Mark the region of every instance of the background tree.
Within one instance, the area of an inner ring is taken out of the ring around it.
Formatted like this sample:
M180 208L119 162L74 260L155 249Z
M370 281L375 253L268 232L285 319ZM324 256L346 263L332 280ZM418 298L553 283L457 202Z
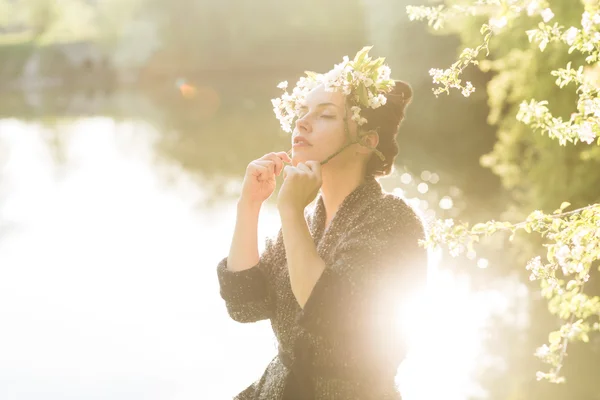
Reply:
M512 358L511 373L516 366L524 372L505 390L494 391L497 398L555 398L594 399L600 391L597 374L600 363L600 342L598 338L600 311L598 268L600 236L600 206L594 204L600 200L600 147L595 145L598 129L598 80L590 76L598 60L598 31L600 20L597 2L555 1L551 3L535 0L462 2L451 0L435 7L408 7L411 19L427 19L430 26L447 34L457 34L465 48L459 55L457 62L445 69L434 68L429 72L438 86L434 91L437 95L458 88L467 97L475 90L471 83L462 81L462 72L471 65L477 65L482 71L493 73L487 87L489 108L488 122L496 127L498 140L492 151L481 158L481 163L500 177L510 201L500 218L524 222L515 224L492 221L471 226L467 224L439 226L435 236L438 243L445 242L456 255L483 237L498 231L537 233L533 235L519 235L519 240L506 243L512 254L510 258L523 267L521 273L538 283L539 300L533 302L531 330L522 352ZM548 344L538 348L536 356L551 367L549 372L538 372L537 378L561 383L566 378L569 385L550 388L546 385L535 385L529 378L536 364L531 355L534 343L542 341L549 329ZM571 205L578 209L567 214L563 210ZM590 342L584 347L576 342Z

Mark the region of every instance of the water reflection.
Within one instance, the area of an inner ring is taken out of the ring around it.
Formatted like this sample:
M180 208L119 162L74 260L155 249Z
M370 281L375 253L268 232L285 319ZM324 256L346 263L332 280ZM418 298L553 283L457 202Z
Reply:
M0 352L0 398L48 400L63 398L160 399L228 399L258 378L277 350L268 322L241 325L229 319L218 293L215 266L227 254L234 225L235 203L246 162L285 142L274 139L265 112L235 112L218 122L212 120L187 131L195 123L163 116L143 118L82 117L56 120L52 124L12 119L0 120L1 168L0 195L0 227L13 226L0 232ZM483 390L476 385L477 370L490 363L499 364L499 360L486 358L483 340L490 317L506 312L517 298L509 298L502 293L515 293L516 281L501 289L491 284L485 292L474 291L468 279L443 267L438 260L432 264L432 284L427 313L414 316L412 322L419 329L411 353L398 378L407 400L441 398L464 399ZM383 183L387 190L410 183L402 192L420 202L435 204L439 196L415 178L407 179L406 172L400 171ZM266 203L259 225L259 236L273 235L280 226L273 202ZM254 129L253 134L244 135L244 129ZM257 126L266 129L255 134Z
M225 398L252 378L258 365L269 358L269 352L256 350L272 348L270 340L262 334L267 326L239 326L227 318L215 285L214 265L227 249L227 239L233 226L231 204L225 203L197 212L195 205L204 195L203 190L181 170L176 185L167 185L159 179L161 166L156 164L153 146L157 138L148 126L134 123L119 123L103 118L87 118L63 126L70 140L63 142L69 168L59 179L54 173L54 161L44 142L44 130L34 124L2 120L1 141L10 150L3 171L2 185L10 183L10 191L2 207L2 217L20 228L17 232L5 235L0 245L0 319L4 322L0 334L0 369L2 398L36 399L73 397L88 398L92 392L99 398L182 398ZM249 364L228 361L247 359Z

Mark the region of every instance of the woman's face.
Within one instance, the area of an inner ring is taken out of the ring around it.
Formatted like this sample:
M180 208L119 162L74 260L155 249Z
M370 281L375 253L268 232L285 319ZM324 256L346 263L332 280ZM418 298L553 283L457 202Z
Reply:
M295 125L292 136L292 162L294 166L301 162L312 160L321 162L334 153L347 143L344 120L346 113L346 96L340 92L329 92L324 90L323 86L319 86L309 93ZM351 152L344 151L332 159L328 164L342 166L352 161ZM352 138L356 136L356 122L348 118L348 127ZM295 141L302 138L309 144L300 144Z

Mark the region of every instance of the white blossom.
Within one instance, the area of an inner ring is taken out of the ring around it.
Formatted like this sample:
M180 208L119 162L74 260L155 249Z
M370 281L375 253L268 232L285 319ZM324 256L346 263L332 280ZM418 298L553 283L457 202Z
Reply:
M541 262L541 258L540 256L536 256L527 263L526 269L530 271L532 273L531 274L529 278L532 282L533 281L538 278L543 270L543 266Z
M369 99L369 107L375 109L381 106L382 105L381 100L382 99L378 96L376 96Z
M542 18L545 23L549 22L554 16L554 14L550 8L545 8L541 13Z
M462 91L462 95L465 97L469 97L475 90L475 89L471 82L469 81L468 81Z
M465 248L465 246L461 243L457 245L450 246L450 254L452 257L456 257L464 252Z
M582 47L582 51L587 52L592 52L590 51L594 50L594 44L588 41L587 41L583 43Z
M373 75L372 68L374 62L382 61L380 59L370 61L355 70L353 62L348 56L343 56L343 62L334 65L333 69L324 74L308 73L306 77L301 77L292 90L291 94L287 92L287 81L280 83L277 87L285 91L280 98L272 100L275 114L284 130L290 132L293 121L298 115L300 106L305 100L309 92L320 84L327 91L338 91L347 96L353 95L352 100L357 102L361 106L375 109L386 103L387 99L385 95L391 90L392 85L389 81L391 70L386 64L378 67L376 80ZM356 106L353 110L352 119L360 125L367 124L367 119L360 116L361 107ZM357 89L362 84L367 90L367 99L358 96ZM363 52L369 49L363 48Z
M548 376L549 376L549 374L541 372L542 371L537 371L536 374L536 380L540 381L541 380Z
M591 232L589 229L585 228L581 229L579 229L572 237L571 239L574 245L579 246L583 245L582 244L581 242L582 238Z
M538 12L539 12L540 6L538 0L531 0L527 6L527 14L528 16L532 16Z
M489 19L489 25L493 27L493 28L500 29L506 26L508 21L507 17L505 16L500 16L502 17L498 18L493 17Z
M596 108L595 103L592 99L586 99L581 102L582 109L581 110L584 115L593 114L595 110L594 109Z
M445 70L432 68L432 69L429 70L430 77L431 75L435 84L440 83L444 76L445 72Z
M587 121L584 121L580 126L580 128L578 132L579 139L583 142L590 144L594 141L596 137L596 133L593 131L593 127L591 123Z
M562 245L556 253L555 256L557 258L559 265L564 266L566 263L566 258L570 256L570 250L569 246L565 245Z
M545 344L543 345L537 349L535 354L538 358L542 358L545 357L550 354L550 347Z
M382 65L378 70L378 79L382 80L386 80L390 79L391 71L391 69L386 65Z
M353 114L353 115L351 119L356 122L359 123L360 123L361 119L360 113L361 109L359 106L353 106L352 108L351 106L351 110Z
M585 11L582 15L581 24L585 33L589 33L594 25L596 25L600 24L600 14L596 13L592 15L587 11Z
M574 27L570 27L564 34L564 38L566 43L571 47L574 43L576 39L579 32L579 30L578 29Z

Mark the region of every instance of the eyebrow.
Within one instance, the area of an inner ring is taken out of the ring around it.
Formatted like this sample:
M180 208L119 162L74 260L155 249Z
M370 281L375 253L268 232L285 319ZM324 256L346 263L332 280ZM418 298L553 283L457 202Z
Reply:
M316 106L316 108L318 108L331 105L336 107L339 108L339 106L334 103L328 102L324 102L326 103L321 103ZM309 108L305 105L304 105L299 108L301 109L305 109Z

